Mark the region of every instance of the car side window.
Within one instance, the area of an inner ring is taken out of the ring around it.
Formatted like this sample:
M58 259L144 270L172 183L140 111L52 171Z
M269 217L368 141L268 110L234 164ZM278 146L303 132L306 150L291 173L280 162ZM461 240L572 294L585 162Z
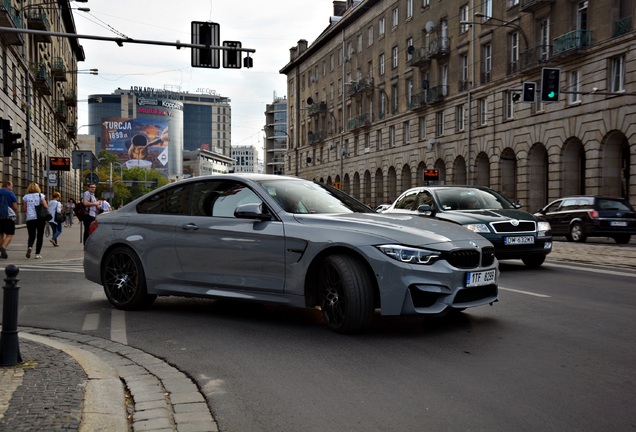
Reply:
M414 205L416 201L417 197L417 191L413 191L406 194L397 200L394 207L395 209L410 210L415 210L416 208Z
M259 204L263 202L255 193L244 184L232 182L223 182L222 188L218 191L219 193L213 200L211 204L211 216L216 217L234 218L234 212L237 207L244 204Z
M563 204L560 210L563 211L569 211L576 210L578 207L577 200L575 199L565 199L564 201L563 199Z
M427 191L423 191L418 194L415 209L419 208L422 205L428 205L432 206L434 205L434 201L432 195Z
M562 202L561 200L551 203L550 205L546 207L545 212L546 214L555 212L559 210L559 206L560 206Z
M136 209L138 213L149 214L189 215L190 200L192 195L192 183L183 185L177 185L157 193L153 194L145 200L138 204Z

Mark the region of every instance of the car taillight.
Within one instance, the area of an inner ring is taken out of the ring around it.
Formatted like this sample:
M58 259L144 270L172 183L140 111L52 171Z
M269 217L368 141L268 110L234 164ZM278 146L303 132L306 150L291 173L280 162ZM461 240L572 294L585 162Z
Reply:
M98 224L97 220L93 220L95 221L92 221L89 227L89 236L98 228Z
M598 211L594 210L589 210L588 213L591 219L597 219L599 218L599 214Z

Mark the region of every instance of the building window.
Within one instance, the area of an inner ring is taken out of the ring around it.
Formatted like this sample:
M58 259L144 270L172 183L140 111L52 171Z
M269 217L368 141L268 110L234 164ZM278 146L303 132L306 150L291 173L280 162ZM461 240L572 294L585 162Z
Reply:
M398 114L398 100L399 102L398 85L394 83L391 87L391 91L392 103L391 112L393 115Z
M338 66L342 66L344 59L344 55L343 48L339 48L338 53Z
M550 51L550 24L548 19L541 21L540 26L540 60L544 61L548 60Z
M335 54L331 54L330 59L330 71L333 72L335 64L334 55Z
M419 139L423 141L426 137L426 117L422 116L424 117L419 117L418 121Z
M486 98L483 98L479 100L478 109L479 123L482 127L483 126L487 125L488 117L488 112L487 114L488 107L488 103Z
M492 45L488 44L482 45L482 72L481 83L484 84L491 82L492 68Z
M368 46L372 46L374 42L374 31L373 26L369 26L368 29Z
M461 104L456 107L456 131L463 131L465 128L465 108L463 104Z
M469 63L468 62L468 54L464 53L460 55L459 62L460 66L459 87L459 91L464 91L468 90Z
M411 136L410 135L410 125L409 121L404 121L402 127L403 125L403 134L404 144L409 144Z
M509 74L517 72L520 68L519 61L519 32L514 32L509 34L509 43L510 49L509 53L510 57L509 70L508 72Z
M568 99L570 104L573 104L581 102L580 95L580 71L571 71L568 78L569 80L568 89L571 93L568 94Z
M407 0L406 5L406 20L408 20L412 18L413 16L413 0Z
M459 15L460 21L460 34L468 32L470 25L471 24L462 24L472 21L469 17L469 6L470 5L466 4L460 7Z
M370 141L371 141L370 137L370 133L367 132L365 135L364 147L365 153L369 152L370 150Z
M626 57L622 56L611 58L611 73L610 92L621 92L625 90L625 58Z
M406 95L408 107L411 108L413 104L413 81L411 77L407 78L405 82L406 86Z
M436 113L436 136L439 137L444 135L444 113L445 112L441 111Z
M385 18L383 17L382 19L381 17L378 23L378 38L383 38L385 34Z
M389 148L391 148L395 147L396 139L396 130L395 125L391 125L390 127L389 125Z
M376 133L376 150L378 150L378 151L382 149L382 130L380 129L378 129Z
M508 0L508 7L512 7L517 5L519 4L519 0Z
M394 69L398 67L399 61L398 57L399 53L397 45L392 48L392 69Z
M407 44L406 55L406 61L408 62L412 60L413 56L413 38L408 38L407 41L406 46Z
M357 36L357 52L360 53L362 52L363 46L363 38L361 34Z
M379 71L378 71L381 76L385 74L385 56L383 52L379 57Z
M492 0L483 0L483 7L482 12L484 16L483 20L485 21L489 20L492 16Z
M398 23L399 14L399 10L398 8L394 8L392 12L392 30L394 30L398 27L399 21Z
M422 0L422 5L423 9L424 7L428 7L430 4L430 0Z
M511 91L504 91L503 94L504 119L509 120L514 119L514 104L513 97L514 93Z

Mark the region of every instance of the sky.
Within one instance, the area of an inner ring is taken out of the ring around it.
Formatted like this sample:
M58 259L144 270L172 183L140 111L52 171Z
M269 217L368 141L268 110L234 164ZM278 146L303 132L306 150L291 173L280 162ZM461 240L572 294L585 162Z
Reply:
M254 67L249 69L212 69L191 67L191 49L139 44L125 44L120 48L115 42L78 39L84 49L86 60L78 63L78 71L97 68L98 76L78 72L79 127L88 124L88 97L92 94L109 94L118 88L127 89L134 86L162 89L166 86L177 87L180 91L194 93L211 90L231 99L232 115L232 145L253 145L262 149L266 105L272 103L275 97L286 97L286 77L278 72L290 61L290 48L297 46L298 40L305 39L311 44L329 25L329 18L333 13L333 0L108 0L90 0L86 3L71 3L72 7L90 7L90 12L73 11L78 35L114 37L126 37L138 40L191 43L191 21L211 21L220 25L220 41L240 41L243 48L256 49L252 55Z

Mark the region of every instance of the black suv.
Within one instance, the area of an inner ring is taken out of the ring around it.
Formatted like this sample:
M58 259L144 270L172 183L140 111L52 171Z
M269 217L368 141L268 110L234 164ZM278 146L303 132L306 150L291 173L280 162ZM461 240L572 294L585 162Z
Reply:
M592 196L572 196L559 199L547 205L536 214L550 222L554 236L566 236L569 241L584 242L587 237L610 237L620 244L629 243L631 235L636 234L636 213L628 200L618 197Z

